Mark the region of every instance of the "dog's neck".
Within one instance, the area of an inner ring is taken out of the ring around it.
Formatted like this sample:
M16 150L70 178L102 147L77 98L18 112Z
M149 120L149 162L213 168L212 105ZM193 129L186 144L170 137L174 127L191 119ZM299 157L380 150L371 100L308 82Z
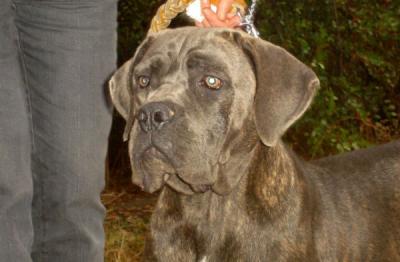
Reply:
M248 205L253 205L252 210L257 210L258 213L251 214L256 219L262 222L272 222L276 219L282 219L286 214L289 208L292 216L299 209L304 198L304 186L303 175L297 163L297 159L291 151L287 149L284 143L280 142L274 147L268 147L260 145L258 154L255 154L254 162L246 177L246 198Z
M303 197L298 194L303 194L304 188L301 172L297 169L296 160L282 142L274 147L267 147L258 142L254 149L248 152L248 155L242 157L246 160L242 162L244 166L235 168L233 172L243 172L240 176L240 180L230 193L225 195L219 195L211 190L207 192L187 196L176 192L168 188L164 189L159 201L163 201L169 205L163 205L161 209L170 208L175 212L182 213L178 215L194 221L207 220L207 221L218 220L225 216L246 215L263 223L271 222L285 215L286 211L290 209L292 215L294 210L299 210Z

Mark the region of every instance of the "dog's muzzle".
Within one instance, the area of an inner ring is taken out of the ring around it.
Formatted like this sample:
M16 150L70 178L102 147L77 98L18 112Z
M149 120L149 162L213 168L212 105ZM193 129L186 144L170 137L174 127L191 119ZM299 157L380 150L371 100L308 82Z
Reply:
M146 133L154 131L159 130L168 122L172 121L174 116L174 112L167 104L160 102L154 102L146 105L141 108L138 113L137 118L142 131L146 132Z

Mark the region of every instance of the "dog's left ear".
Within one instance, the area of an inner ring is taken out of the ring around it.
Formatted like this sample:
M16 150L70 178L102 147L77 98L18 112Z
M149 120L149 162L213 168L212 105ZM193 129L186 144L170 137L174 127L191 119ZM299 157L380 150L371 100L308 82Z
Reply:
M110 93L111 99L115 107L115 108L126 121L126 124L123 136L124 141L128 140L129 133L134 121L134 110L132 101L131 103L132 95L132 78L133 80L132 71L132 59L126 62L123 66L116 71L109 82Z
M282 48L272 44L266 41L241 34L239 41L244 51L250 58L253 63L257 84L255 99L255 119L257 131L263 143L268 146L274 146L285 132L295 121L301 117L310 104L316 91L319 86L319 80L313 71Z

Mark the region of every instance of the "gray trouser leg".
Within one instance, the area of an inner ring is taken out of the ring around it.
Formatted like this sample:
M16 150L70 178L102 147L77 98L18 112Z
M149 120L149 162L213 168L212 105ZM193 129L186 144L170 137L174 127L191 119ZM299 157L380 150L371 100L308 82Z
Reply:
M100 201L100 193L104 185L104 162L111 117L105 104L104 85L107 78L114 70L116 59L116 1L110 0L61 0L57 1L15 0L15 24L17 29L27 97L29 102L28 115L21 113L25 118L26 126L18 126L18 132L12 133L13 136L26 137L26 141L16 138L21 145L29 144L29 131L27 119L31 119L32 145L31 164L11 155L3 161L21 168L25 165L29 167L21 172L28 182L24 186L29 186L30 167L33 178L33 196L32 213L34 236L32 251L32 261L82 262L103 261L103 250L104 240L103 225L104 209ZM26 188L26 199L17 198L27 207L24 211L17 210L18 215L25 217L25 212L31 210L26 203L31 195ZM3 101L0 105L0 121L10 121L14 116L3 116L3 110L11 110L3 107ZM20 184L14 183L8 191L18 193ZM23 236L28 238L24 244L29 252L31 237ZM17 227L15 234L19 234L23 227ZM29 225L28 215L26 220L24 226ZM22 153L26 155L28 150L24 148ZM5 142L10 134L5 133ZM18 85L10 81L7 85ZM0 183L4 184L2 175ZM27 105L24 99L22 106ZM1 238L4 231L0 231ZM0 73L3 74L3 66Z
M32 178L30 157L31 151L29 119L27 102L23 80L23 75L20 66L19 61L16 29L14 23L14 13L10 1L0 1L0 261L30 261L30 254L33 235L32 228L31 210L32 192Z

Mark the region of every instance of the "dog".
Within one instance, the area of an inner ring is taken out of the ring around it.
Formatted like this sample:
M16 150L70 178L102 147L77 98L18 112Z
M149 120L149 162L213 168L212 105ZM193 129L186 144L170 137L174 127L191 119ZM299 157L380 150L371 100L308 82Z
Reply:
M110 93L115 108L127 120L123 138L128 141L129 152L132 168L132 182L148 192L162 191L151 219L151 231L145 246L143 261L199 261L203 262L250 261L400 261L400 141L376 147L305 162L295 155L281 140L282 135L308 108L319 86L319 80L313 71L282 48L263 40L254 38L237 30L186 27L149 35L140 46L133 57L116 72L110 81Z

